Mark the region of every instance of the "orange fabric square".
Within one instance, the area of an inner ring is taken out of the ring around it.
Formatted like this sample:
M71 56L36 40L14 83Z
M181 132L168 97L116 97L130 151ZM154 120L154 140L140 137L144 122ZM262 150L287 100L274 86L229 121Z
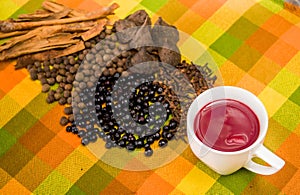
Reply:
M174 186L178 185L182 179L193 167L193 165L188 161L180 156L170 163L162 167L158 168L155 172L157 174L165 180L167 181ZM178 167L181 167L179 170ZM178 170L176 171L173 170Z
M41 123L42 123L48 128L52 131L56 133L64 129L64 127L60 125L60 119L64 114L63 109L64 111L64 107L58 104L55 106L50 110L40 119Z
M55 135L54 133L47 128L39 121L37 121L19 140L19 142L27 148L34 153L36 153L50 141Z
M278 38L270 33L262 29L258 29L254 34L250 36L248 40L246 42L247 44L256 49L263 54L266 50L270 48L271 46Z
M92 0L83 0L85 1L81 1L80 5L78 7L81 9L90 11L99 10L101 7L99 4ZM108 6L107 4L106 6Z
M67 131L63 128L57 135L59 137L67 143L74 148L77 148L81 143L81 138L78 137L78 136L68 132L65 132Z
M17 194L28 195L26 194L30 195L31 193L30 191L20 184L17 180L13 179L11 179L1 190L0 192L4 194Z
M298 51L298 50L281 40L280 39L274 43L269 50L266 51L265 55L275 62L284 67L293 57Z
M184 15L177 20L174 24L176 26L178 26L179 30L181 30L191 35L201 24L206 20L194 12L190 10L188 10L188 11L184 13Z
M261 27L267 31L279 37L280 36L290 28L293 24L292 24L282 17L276 14L275 14L269 18Z
M119 181L132 191L135 192L136 192L145 181L153 172L154 171L130 171L122 170L116 177L116 179Z
M138 192L138 194L148 195L159 194L168 194L175 189L174 188L174 187L168 183L168 182L157 175L158 174L153 173L143 184L139 189ZM150 186L152 187L149 187Z
M79 7L79 6L82 1L83 0L71 0L73 1L67 0L57 0L57 2L71 8L78 8L83 9Z
M179 0L180 2L188 7L192 7L198 0L187 0L189 1L185 0Z
M213 1L199 0L191 7L191 10L195 11L198 14L203 17L207 19L217 11L226 1L227 0L217 0Z
M24 168L14 177L28 189L31 191L34 191L47 176L51 173L52 169L51 167L43 162L39 158L35 156L31 161L26 164Z
M235 85L242 79L245 74L245 71L244 71L238 67L230 61L228 60L221 66L220 70L224 85Z
M278 172L275 174L268 176L261 176L261 177L269 182L273 185L277 187L278 189L282 189L291 179L293 177L297 170L297 168L293 166L290 162L286 161L286 163L282 169ZM278 153L278 155L284 159L285 159L284 156L283 156ZM296 149L295 147L294 149Z
M281 146L277 151L278 155L285 159L297 167L300 167L300 157L299 148L300 138L297 134L293 133L290 134L290 135Z
M133 192L128 189L126 185L126 187L116 180L114 180L108 184L105 189L100 192L100 195L115 194L133 194Z
M249 74L245 74L245 76L237 83L237 87L238 86L242 88L246 89L252 92L253 94L258 95L259 95L259 94L265 87L265 85L259 81L255 79L251 76Z
M281 38L286 42L297 49L300 50L300 28L296 26L293 26L293 27L289 29L286 33L283 34Z
M56 136L43 148L40 151L37 155L39 157L45 162L47 163L54 168L55 168L71 153L74 149L61 139L60 138Z
M23 79L28 75L25 74L21 71L16 71L13 64L15 64L12 62L1 62L0 65L0 88L3 92L7 93L8 92Z
M257 79L261 82L267 85L277 74L281 69L281 67L277 64L271 60L263 56L248 72L250 75Z
M0 88L0 101L5 95L5 94Z
M299 124L294 131L294 133L296 133L299 137L300 135L300 124Z
M299 194L300 190L300 184L299 186L300 180L300 171L299 169L296 173L282 190L284 192L282 193L289 194Z

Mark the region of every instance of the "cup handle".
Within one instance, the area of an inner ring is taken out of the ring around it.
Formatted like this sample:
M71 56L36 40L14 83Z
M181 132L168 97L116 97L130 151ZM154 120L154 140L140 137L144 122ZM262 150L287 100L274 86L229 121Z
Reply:
M264 175L269 175L273 174L277 172L284 166L285 162L285 161L276 155L264 146L262 144L260 147L256 149L251 158L246 164L244 167L252 172ZM252 160L253 157L257 157L263 160L271 166L267 166L261 165L257 163Z

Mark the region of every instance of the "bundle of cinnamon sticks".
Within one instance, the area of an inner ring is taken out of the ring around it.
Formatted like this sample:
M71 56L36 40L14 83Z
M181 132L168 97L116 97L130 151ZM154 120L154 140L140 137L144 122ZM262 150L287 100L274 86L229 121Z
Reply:
M24 62L24 59L37 60L41 61L68 55L79 51L85 49L84 42L98 35L109 22L108 16L114 14L115 9L116 9L120 6L115 3L107 7L91 12L73 9L51 1L47 0L42 3L42 8L31 14L20 14L17 19L9 19L4 21L0 21L0 39L12 37L10 39L0 46L0 61L4 61L16 58L21 62ZM18 62L16 68L21 68L26 65Z

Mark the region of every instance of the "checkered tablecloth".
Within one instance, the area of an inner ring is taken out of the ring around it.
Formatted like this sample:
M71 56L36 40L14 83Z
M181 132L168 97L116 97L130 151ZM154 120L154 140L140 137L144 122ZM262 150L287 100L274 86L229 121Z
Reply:
M249 90L258 96L264 103L269 115L269 130L266 137L265 145L274 152L285 160L286 164L280 172L271 176L261 176L242 169L235 173L228 176L221 176L208 168L194 156L189 147L173 161L165 166L152 170L142 172L126 171L109 166L99 160L85 147L80 145L80 139L67 133L59 124L59 119L63 112L63 107L57 104L48 105L45 101L46 94L41 93L41 86L39 82L35 82L30 79L27 70L14 70L14 62L0 63L0 194L100 194L130 194L134 193L145 194L256 194L300 194L300 18L284 9L281 3L268 0L255 1L251 0L213 0L209 1L201 0L162 0L158 1L144 0L119 0L120 8L115 12L119 19L139 9L145 9L154 20L159 16L201 42L214 59L221 73L224 84L238 86ZM22 13L30 13L40 7L42 0L0 0L0 19L15 17ZM75 8L93 10L112 2L108 0L57 0L59 2ZM193 48L192 43L187 39L180 44L182 49Z

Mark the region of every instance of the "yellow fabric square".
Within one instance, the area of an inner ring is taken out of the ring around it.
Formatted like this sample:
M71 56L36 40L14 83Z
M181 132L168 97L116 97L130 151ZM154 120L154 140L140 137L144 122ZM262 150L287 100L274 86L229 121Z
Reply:
M75 150L55 169L74 184L87 170L94 165L94 162L93 162L87 157L77 150Z
M268 113L269 117L272 117L276 112L283 104L287 99L279 93L277 92L273 89L267 86L258 96L260 100L261 100L266 108L266 109Z
M232 10L225 6L222 6L221 8L217 10L218 11L214 13L209 20L213 23L215 24L222 29L225 30L229 29L235 21L241 17L241 14L236 12L237 11Z
M254 5L256 2L252 0L245 0L241 1L233 0L229 0L223 5L231 9L232 10L236 11L238 13L242 14L247 11L250 7Z
M213 179L208 175L196 167L194 167L182 180L177 187L179 190L186 194L203 194L209 190L211 186L215 183L215 180Z
M28 77L27 77L23 80L11 90L8 94L14 100L23 107L24 107L41 92L41 86L40 84L36 82L32 82L32 80Z
M0 128L1 128L13 117L22 109L20 105L11 98L10 96L6 95L0 101Z
M193 37L189 37L180 47L181 55L186 56L184 57L190 60L188 61L195 61L206 51L203 45L194 38Z
M17 6L21 7L30 0L11 0L17 4L15 5L19 5Z
M297 77L296 75L289 71L285 68L283 68L269 84L269 86L277 91L286 97L288 97L299 87L300 83L300 77Z
M228 59L220 68L220 70L224 84L225 85L236 85L243 77L246 73L245 72L230 61Z
M5 194L17 194L28 195L32 193L16 180L14 178L12 179L4 186L0 192L2 195L2 193Z
M131 13L132 8L133 8L138 5L138 2L134 0L127 0L125 1L120 1L116 2L121 6L117 9L116 8L115 14L120 18L125 18L129 13L130 11Z
M2 7L0 14L0 20L4 20L8 18L15 12L19 9L19 6L14 3L13 1L9 0L1 0L1 9ZM4 8L6 9L3 9Z
M207 21L203 23L192 35L194 37L201 42L201 43L207 45L205 46L209 46L219 38L224 32L224 31L213 23L209 21Z
M300 58L300 50L288 63L285 67L286 69L295 74L299 77L300 77L300 64L299 66Z

